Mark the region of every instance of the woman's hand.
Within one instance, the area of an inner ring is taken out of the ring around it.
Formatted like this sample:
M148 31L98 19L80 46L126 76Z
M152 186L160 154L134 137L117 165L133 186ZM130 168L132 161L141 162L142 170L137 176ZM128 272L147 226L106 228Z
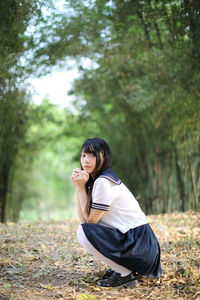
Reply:
M72 180L72 182L74 178L78 176L81 171L81 169L79 168L75 168L77 169L74 169L72 173L72 178L71 176Z
M73 182L74 187L76 187L76 183L75 178L77 178L78 177L80 172L81 172L81 169L79 168L77 168L73 170L71 178L72 180L72 184Z
M89 179L89 175L85 170L81 170L78 168L74 170L72 174L72 181L75 186L80 187L84 187L87 182Z

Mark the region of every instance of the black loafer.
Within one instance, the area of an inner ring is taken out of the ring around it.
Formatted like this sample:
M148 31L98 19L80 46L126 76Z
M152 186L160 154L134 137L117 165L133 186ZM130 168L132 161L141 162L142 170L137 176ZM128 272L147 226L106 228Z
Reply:
M138 282L137 283L136 275L132 273L124 277L121 276L120 273L113 272L113 273L109 278L102 280L98 281L97 284L100 287L110 287L119 288L127 286L136 287Z
M110 269L107 270L102 277L103 280L108 279L115 271L110 268Z

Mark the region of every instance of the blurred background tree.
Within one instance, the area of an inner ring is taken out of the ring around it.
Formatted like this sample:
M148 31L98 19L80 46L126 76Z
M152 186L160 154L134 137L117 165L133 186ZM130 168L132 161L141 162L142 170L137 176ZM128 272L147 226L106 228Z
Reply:
M25 91L25 87L21 84L28 72L23 63L24 56L29 49L31 49L32 37L25 34L27 28L30 23L30 18L35 23L43 21L41 11L39 6L43 1L33 1L29 2L24 0L20 1L9 0L0 2L0 44L1 46L0 59L0 127L0 203L1 221L4 222L6 217L6 208L11 176L19 149L23 148L25 135L27 128L27 95Z
M200 13L198 0L185 1L181 0L174 1L168 0L109 1L103 0L96 1L66 0L64 11L56 12L53 2L35 1L30 3L19 1L2 1L1 36L3 40L4 52L0 59L3 72L1 89L3 97L1 104L1 166L0 191L2 222L5 214L5 195L8 195L11 170L13 174L7 214L16 221L22 208L22 215L32 207L37 210L37 217L52 217L50 211L65 207L67 201L72 207L73 189L66 179L64 173L70 171L73 166L78 164L79 148L85 137L100 136L106 139L111 146L113 154L113 168L136 196L146 213L163 213L177 210L198 209L200 197L200 68ZM71 93L74 97L75 113L59 109L46 102L39 106L27 105L25 94L20 84L25 74L43 74L49 72L53 66L58 65L67 68L67 62L72 59L76 60L79 70L79 79L75 80ZM9 105L8 94L13 103L18 100L21 104L19 111L14 108L14 115L6 114ZM14 216L15 209L12 203L19 203L18 213ZM6 25L7 9L10 15L10 25ZM27 162L22 172L23 158L27 155ZM17 89L18 97L14 96L14 85ZM28 24L33 28L26 31ZM15 40L11 34L15 31ZM21 13L19 22L17 15ZM22 204L25 198L24 209ZM37 158L32 162L33 156Z

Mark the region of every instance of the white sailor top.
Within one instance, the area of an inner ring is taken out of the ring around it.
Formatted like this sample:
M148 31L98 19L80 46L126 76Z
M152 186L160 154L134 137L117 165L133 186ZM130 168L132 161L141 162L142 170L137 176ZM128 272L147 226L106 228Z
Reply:
M147 224L147 221L145 215L141 209L138 202L133 195L129 190L121 181L111 168L108 168L100 174L98 178L95 180L92 192L92 197L91 208L96 209L103 210L106 212L98 223L100 225L118 229L120 232L125 233L130 229L135 228L142 225Z

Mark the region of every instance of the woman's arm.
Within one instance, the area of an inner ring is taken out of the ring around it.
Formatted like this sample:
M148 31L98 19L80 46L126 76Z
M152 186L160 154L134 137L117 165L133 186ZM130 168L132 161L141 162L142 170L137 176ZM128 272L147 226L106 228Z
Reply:
M76 196L76 205L79 218L81 222L81 223L85 223L86 221L82 212L82 208L81 207L79 198L78 193L76 188L75 186Z
M85 220L85 222L89 223L93 223L95 224L99 222L103 215L104 215L105 211L100 210L96 209L90 209L90 211L88 214L88 200L89 202L88 196L86 192L85 188L83 189L79 187L77 188L79 201L81 207L82 213Z
M83 218L85 222L90 223L98 223L99 221L102 217L105 212L105 211L95 209L91 209L89 214L88 211L89 199L87 194L85 186L87 182L89 179L89 175L86 171L82 170L84 171L79 171L79 173L78 174L74 174L73 179L72 179L75 186L76 191L77 195L78 205L78 213L80 214L79 216L82 222Z
M81 223L85 223L86 221L83 215L82 210L80 204L80 202L77 189L76 182L74 179L76 178L74 177L77 177L81 171L78 167L77 169L74 170L72 174L72 182L74 186L76 194L76 203L77 211L79 218L81 222Z

